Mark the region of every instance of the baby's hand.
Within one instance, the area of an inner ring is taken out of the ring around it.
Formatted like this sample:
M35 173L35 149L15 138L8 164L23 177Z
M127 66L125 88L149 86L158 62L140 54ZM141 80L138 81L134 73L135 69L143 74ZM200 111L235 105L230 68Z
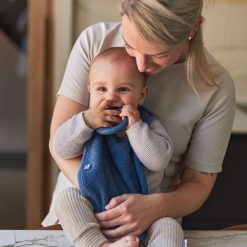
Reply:
M118 124L121 120L119 117L119 111L117 110L110 110L99 108L92 108L85 111L84 112L84 120L87 126L93 129L95 129L101 127L110 127L115 124Z
M97 106L98 107L87 109L89 110L84 111L83 118L84 116L84 120L87 126L93 129L95 129L101 127L110 127L115 124L118 124L121 120L121 118L119 116L120 111L116 110L105 109L104 105L100 106L101 105Z
M128 129L137 122L139 121L140 117L140 112L132 105L124 105L122 108L122 110L120 114L118 115L123 119L125 118L123 117L128 117L128 124L127 129Z

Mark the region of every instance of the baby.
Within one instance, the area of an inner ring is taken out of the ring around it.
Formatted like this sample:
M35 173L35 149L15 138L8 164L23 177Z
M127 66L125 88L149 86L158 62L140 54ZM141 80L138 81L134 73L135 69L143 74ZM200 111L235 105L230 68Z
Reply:
M130 57L123 48L111 48L94 58L90 66L88 88L90 94L89 109L72 117L59 127L54 136L54 150L61 157L67 159L83 155L78 177L81 194L77 192L75 188L62 192L57 201L56 214L67 236L74 242L75 246L98 246L102 247L113 246L139 247L139 236L125 236L116 241L111 241L105 238L94 215L95 212L99 212L109 209L110 200L116 196L128 193L138 193L143 194L160 192L159 186L164 175L164 171L170 160L172 153L172 142L164 128L145 108L141 106L144 102L148 90L145 74L139 72L134 58ZM150 243L157 235L171 246L176 247L182 246L183 236L183 230L173 218L161 218L150 227L145 236L145 244ZM75 201L66 200L62 193L72 193ZM77 229L78 233L76 237L71 229ZM96 152L91 150L100 146ZM106 132L111 135L102 137ZM101 158L105 156L107 151L107 158ZM163 244L159 246L168 246Z

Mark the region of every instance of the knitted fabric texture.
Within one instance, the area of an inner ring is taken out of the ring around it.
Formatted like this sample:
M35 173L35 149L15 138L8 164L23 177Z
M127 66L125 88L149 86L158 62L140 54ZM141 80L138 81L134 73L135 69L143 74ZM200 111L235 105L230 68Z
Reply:
M95 212L100 212L105 211L105 207L112 198L124 194L131 194L135 193L142 194L148 194L148 190L146 178L144 172L143 165L135 154L129 142L127 135L121 138L119 138L114 134L125 128L128 123L125 119L119 125L108 128L102 128L96 129L88 142L86 142L83 155L78 173L78 182L82 195L92 203ZM142 120L148 124L152 123L153 117L144 107L139 106L140 115Z

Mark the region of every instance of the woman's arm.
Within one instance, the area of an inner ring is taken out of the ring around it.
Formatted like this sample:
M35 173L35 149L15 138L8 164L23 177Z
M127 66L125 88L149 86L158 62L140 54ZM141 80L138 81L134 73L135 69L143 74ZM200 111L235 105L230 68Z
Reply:
M208 197L211 192L217 178L217 174L213 174L205 173L198 171L192 169L186 166L186 168L182 177L180 186L175 191L168 193L164 193L163 201L165 204L163 212L161 207L160 214L165 213L164 216L178 217L182 217L190 214L194 212L200 208L204 203Z
M138 235L144 231L156 220L162 217L181 217L196 211L201 207L208 197L216 180L217 174L205 174L187 167L182 177L181 183L177 189L173 192L153 194L145 196L143 195L124 195L112 199L107 208L107 211L95 215L99 220L105 236L109 238L117 238L129 234ZM112 230L107 230L112 227L120 225L120 226Z
M74 185L78 187L77 176L77 172L79 168L81 157L79 157L68 160L63 159L56 155L53 149L53 137L56 130L59 126L74 115L87 109L86 108L86 107L64 96L60 95L57 98L57 99L52 119L50 131L50 135L49 146L51 154L58 166L65 175Z

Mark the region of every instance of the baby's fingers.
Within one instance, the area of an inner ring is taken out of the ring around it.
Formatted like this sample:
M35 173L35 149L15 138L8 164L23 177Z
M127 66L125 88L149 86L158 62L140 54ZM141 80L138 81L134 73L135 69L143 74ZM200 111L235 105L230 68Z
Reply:
M108 101L104 99L102 101L101 100L97 106L98 108L105 109L108 103Z

